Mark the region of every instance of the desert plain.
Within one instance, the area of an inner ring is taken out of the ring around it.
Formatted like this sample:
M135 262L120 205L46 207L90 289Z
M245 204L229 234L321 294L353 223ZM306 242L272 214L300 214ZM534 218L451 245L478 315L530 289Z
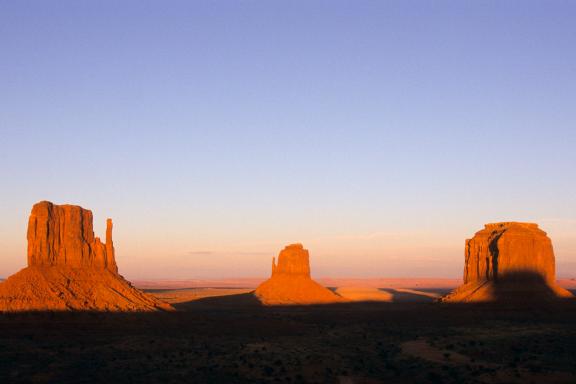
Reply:
M508 306L485 303L435 303L432 296L446 294L450 288L439 288L424 280L409 280L403 287L373 289L374 281L367 280L364 289L357 283L343 290L351 294L382 292L384 300L301 306L263 306L252 293L254 286L226 287L150 288L144 290L173 305L177 311L163 312L29 312L6 313L0 316L0 381L13 383L138 382L165 383L197 382L216 383L570 383L576 382L576 328L576 302L571 300L554 303L524 303Z

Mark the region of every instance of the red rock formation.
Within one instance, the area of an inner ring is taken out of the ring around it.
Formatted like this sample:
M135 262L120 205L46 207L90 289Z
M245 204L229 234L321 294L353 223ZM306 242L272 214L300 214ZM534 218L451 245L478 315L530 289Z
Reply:
M106 244L102 243L99 238L94 236L92 212L78 206L68 205L55 205L46 201L34 204L29 220L27 237L28 241L28 266L56 266L105 268L117 274L117 269L112 241L112 219L107 219Z
M502 301L522 299L533 299L535 295L539 298L572 297L570 293L556 284L555 275L555 259L551 241L545 232L539 229L537 224L512 222L487 224L483 230L477 232L473 238L466 241L465 253L464 284L442 300L451 302L458 301L466 302L483 301Z
M112 239L112 219L107 219L106 244L93 234L92 212L78 206L66 205L60 206L44 201L34 205L30 216L27 235L28 243L28 267L10 277L0 285L0 311L59 310L136 311L164 309L171 310L171 306L136 289L118 273Z
M312 280L310 276L309 255L308 250L304 249L301 244L293 244L286 247L280 252L277 266L273 258L272 265L272 274L271 278L264 282L255 290L255 294L262 303L266 305L286 305L309 304L320 304L342 302L346 300Z
M293 244L285 247L280 253L278 257L278 266L275 262L275 258L273 258L272 267L272 278L276 275L298 275L310 277L309 254L308 250L303 248L302 244Z

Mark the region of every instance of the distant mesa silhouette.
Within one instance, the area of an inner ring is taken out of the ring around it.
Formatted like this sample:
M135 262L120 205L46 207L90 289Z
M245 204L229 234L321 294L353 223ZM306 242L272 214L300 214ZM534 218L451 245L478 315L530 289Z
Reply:
M270 278L257 287L255 294L262 304L267 305L297 305L320 304L335 303L347 301L345 299L319 284L310 278L309 252L300 244L292 244L287 246L279 253L277 266L274 257L272 263L272 274Z
M106 242L102 243L99 238L94 236L92 212L79 206L69 205L56 205L45 200L34 205L29 219L27 235L28 245L28 266L10 277L0 284L0 311L42 311L71 310L104 311L138 311L173 310L170 305L138 290L118 274L112 237L112 219L107 219Z
M486 224L484 229L478 231L472 239L466 240L465 253L464 284L442 299L445 302L536 302L561 298L568 298L573 296L570 292L557 285L555 277L555 259L551 240L544 231L538 228L537 224L531 223L509 222Z

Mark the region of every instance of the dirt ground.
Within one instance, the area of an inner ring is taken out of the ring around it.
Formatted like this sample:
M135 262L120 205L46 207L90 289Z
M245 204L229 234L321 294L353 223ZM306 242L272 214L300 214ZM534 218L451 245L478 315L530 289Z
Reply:
M576 383L576 302L515 307L508 306L437 304L432 296L390 289L385 291L393 296L393 301L373 301L320 306L262 307L250 292L232 292L222 297L211 291L184 294L155 290L154 294L173 298L177 312L151 313L36 313L0 314L0 383L183 383L328 383L349 384L374 383ZM190 300L182 299L193 294Z

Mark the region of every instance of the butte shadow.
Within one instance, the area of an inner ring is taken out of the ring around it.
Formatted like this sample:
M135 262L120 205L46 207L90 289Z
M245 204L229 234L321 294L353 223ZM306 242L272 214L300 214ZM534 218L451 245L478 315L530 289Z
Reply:
M28 266L10 277L0 285L0 312L39 311L140 311L173 310L170 305L135 288L118 273L112 239L112 219L107 219L106 242L102 243L99 238L94 236L92 211L73 205L55 205L45 200L34 205L29 219L27 236L28 244Z
M536 223L503 222L501 223L487 224L484 229L478 231L472 239L466 240L464 276L464 284L442 298L441 302L457 303L478 302L519 303L529 304L535 302L539 303L556 301L560 299L573 297L572 293L557 285L555 278L555 259L551 240L544 231L538 228Z

